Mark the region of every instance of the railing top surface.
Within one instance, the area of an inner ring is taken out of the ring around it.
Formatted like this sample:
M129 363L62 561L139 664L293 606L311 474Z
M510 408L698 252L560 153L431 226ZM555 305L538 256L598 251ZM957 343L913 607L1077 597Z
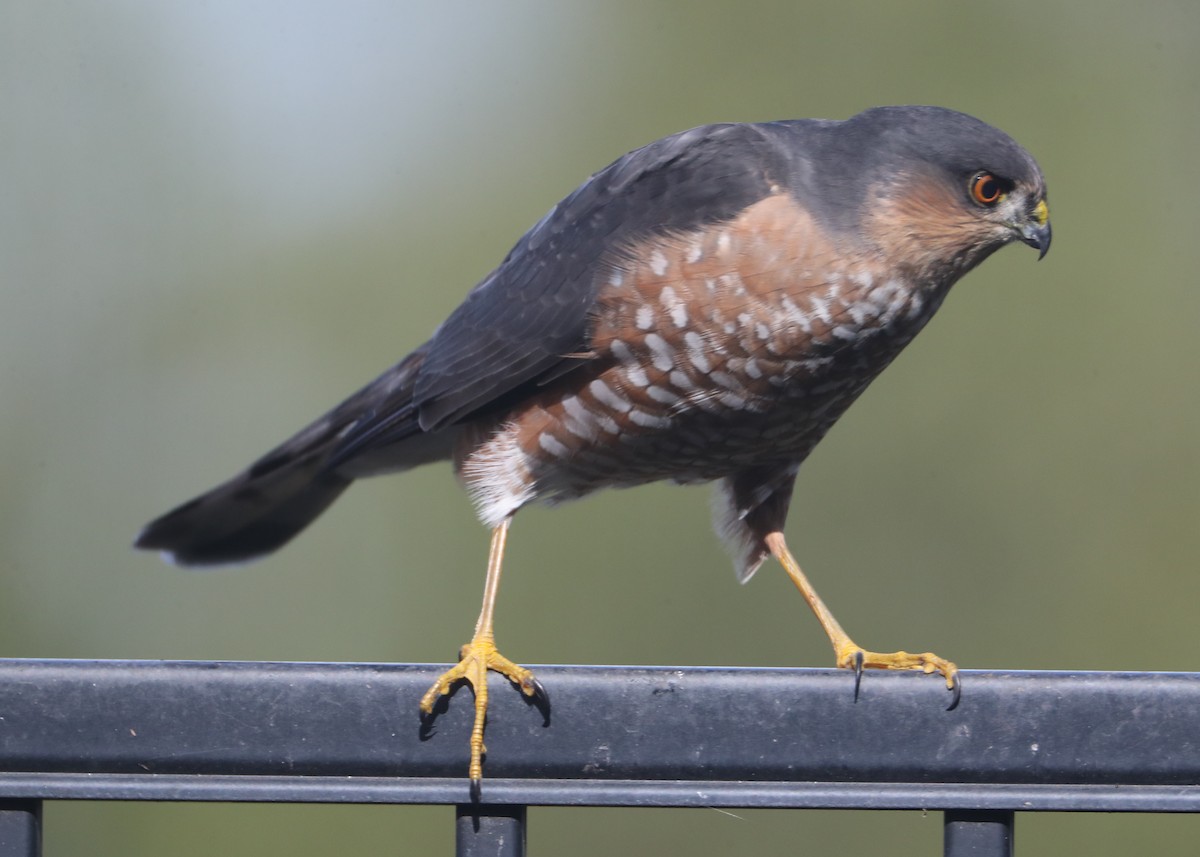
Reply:
M1200 811L1200 674L1148 673L964 672L962 704L947 712L948 695L938 677L868 672L856 702L852 675L837 670L793 669L544 666L535 669L552 696L548 718L496 676L491 687L483 800L489 803L688 806L782 806ZM442 803L467 802L466 754L471 715L470 690L461 689L427 729L418 722L416 703L443 666L398 664L0 660L0 798L42 798Z

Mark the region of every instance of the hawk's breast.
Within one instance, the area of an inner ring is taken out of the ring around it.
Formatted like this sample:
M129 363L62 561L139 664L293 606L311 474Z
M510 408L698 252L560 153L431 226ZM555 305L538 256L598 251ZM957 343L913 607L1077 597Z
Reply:
M941 299L866 261L850 264L789 196L776 194L747 209L738 219L688 234L655 238L618 255L598 274L604 278L593 316L592 359L470 436L460 470L486 522L498 521L533 499L573 499L603 487L635 485L665 479L689 483L717 479L753 465L802 461L851 402L921 328Z

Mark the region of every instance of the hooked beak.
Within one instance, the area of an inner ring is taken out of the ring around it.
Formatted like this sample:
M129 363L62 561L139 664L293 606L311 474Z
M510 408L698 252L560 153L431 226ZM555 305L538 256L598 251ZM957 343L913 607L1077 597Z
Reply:
M1051 244L1052 231L1049 220L1048 207L1044 199L1035 207L1029 220L1018 229L1018 233L1023 242L1039 250L1039 260L1045 256Z

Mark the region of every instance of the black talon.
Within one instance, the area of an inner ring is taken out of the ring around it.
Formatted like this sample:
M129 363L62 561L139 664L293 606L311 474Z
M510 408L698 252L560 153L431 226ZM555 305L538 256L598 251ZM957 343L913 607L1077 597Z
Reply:
M544 727L550 725L550 703L548 691L536 677L531 677L521 688L525 696L525 701L537 709L542 714Z
M951 702L946 710L951 712L958 706L961 699L961 681L957 672L952 679L952 687L949 688L953 695Z
M481 802L481 780L477 779L471 779L469 789L471 802L477 804Z
M856 704L859 698L860 689L864 668L864 654L862 650L858 650L855 655L855 664L854 668L855 672L854 701Z

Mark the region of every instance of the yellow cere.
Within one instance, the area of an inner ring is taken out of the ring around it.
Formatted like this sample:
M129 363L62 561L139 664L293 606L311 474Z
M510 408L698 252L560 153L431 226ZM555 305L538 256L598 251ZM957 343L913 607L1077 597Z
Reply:
M1043 200L1038 203L1033 212L1034 217L1039 226L1044 226L1047 222L1049 218L1048 207L1046 201Z

